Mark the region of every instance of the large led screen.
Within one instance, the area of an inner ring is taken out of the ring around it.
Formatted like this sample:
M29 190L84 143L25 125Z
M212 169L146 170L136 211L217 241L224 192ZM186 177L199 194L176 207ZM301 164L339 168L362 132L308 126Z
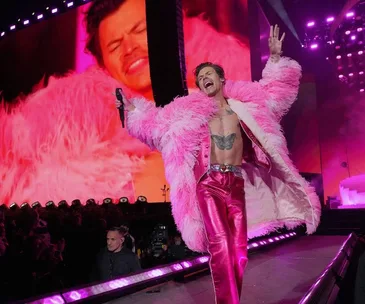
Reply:
M6 34L0 42L0 89L3 101L0 111L0 203L8 204L39 201L43 205L50 200L55 201L80 199L84 203L89 197L101 202L106 196L116 200L122 197L127 197L134 202L139 195L145 196L149 202L169 201L166 181L161 155L130 136L121 125L113 94L116 86L122 86L128 97L143 96L153 101L149 68L145 0L124 0L116 1L104 0L90 12L91 3L70 9L65 13L43 20L31 21L27 28ZM190 92L196 90L192 71L200 62L211 61L222 65L226 69L227 78L235 80L251 80L247 14L247 0L184 0L184 37L188 87Z

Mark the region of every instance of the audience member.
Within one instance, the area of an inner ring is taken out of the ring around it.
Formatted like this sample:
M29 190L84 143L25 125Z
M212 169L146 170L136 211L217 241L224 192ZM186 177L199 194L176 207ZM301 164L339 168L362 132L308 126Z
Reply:
M141 270L141 268L137 255L135 254L129 249L123 246L125 238L125 228L115 227L108 230L107 235L107 247L103 249L99 254L97 258L96 267L96 274L93 275L99 280L105 280L110 279L121 276L130 274L137 271Z

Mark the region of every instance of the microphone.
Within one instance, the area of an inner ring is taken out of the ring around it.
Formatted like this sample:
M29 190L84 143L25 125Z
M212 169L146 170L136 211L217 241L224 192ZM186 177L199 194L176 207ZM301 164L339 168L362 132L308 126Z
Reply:
M116 96L117 100L121 103L120 107L118 108L121 122L122 122L122 126L124 129L125 125L125 118L124 107L123 92L121 88L117 88L116 91Z

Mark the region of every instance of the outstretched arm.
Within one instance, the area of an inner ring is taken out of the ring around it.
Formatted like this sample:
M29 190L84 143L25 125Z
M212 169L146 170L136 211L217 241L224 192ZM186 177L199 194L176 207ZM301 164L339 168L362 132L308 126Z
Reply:
M267 105L279 120L285 114L296 99L298 93L300 77L301 77L301 66L295 61L289 58L280 56L282 52L282 43L285 37L285 32L280 39L279 36L279 27L275 25L274 29L271 25L269 41L270 53L270 58L265 67L262 74L263 77L260 81L260 83L266 93L269 95Z

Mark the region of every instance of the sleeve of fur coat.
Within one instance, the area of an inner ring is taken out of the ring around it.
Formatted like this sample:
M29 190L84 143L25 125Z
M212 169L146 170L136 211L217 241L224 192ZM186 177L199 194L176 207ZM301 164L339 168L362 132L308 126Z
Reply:
M154 103L145 99L141 97L139 98L133 98L129 101L135 106L135 110L127 112L127 122L126 124L129 134L137 138L147 145L153 150L159 150L160 142L162 134L161 134L158 122L158 117L159 113L162 108L156 107Z
M260 83L264 90L269 96L267 101L267 105L278 119L280 120L282 116L286 114L290 107L296 99L298 92L301 75L301 67L296 61L286 57L282 57L278 62L268 61L263 71Z

